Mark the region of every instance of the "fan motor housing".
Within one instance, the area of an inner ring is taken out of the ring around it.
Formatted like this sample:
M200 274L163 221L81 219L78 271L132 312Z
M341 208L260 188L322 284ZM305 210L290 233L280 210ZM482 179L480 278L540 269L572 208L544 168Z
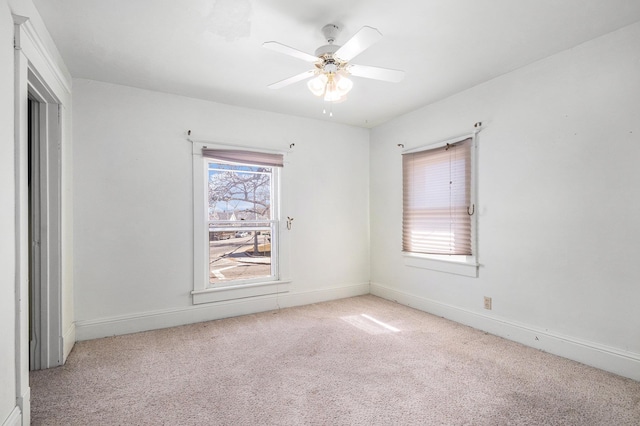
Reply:
M325 38L329 44L333 44L334 41L340 31L340 28L335 24L327 24L322 28L322 32Z
M329 55L333 56L333 54L342 46L331 44L327 44L316 49L315 54L315 55L319 57L323 57L327 55Z

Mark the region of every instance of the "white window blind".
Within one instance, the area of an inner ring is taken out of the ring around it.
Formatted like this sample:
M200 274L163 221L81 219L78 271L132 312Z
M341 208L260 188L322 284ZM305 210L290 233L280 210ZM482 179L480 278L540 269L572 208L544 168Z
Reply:
M470 212L471 182L471 155L472 139L468 138L458 142L433 149L403 154L403 251L413 253L455 255L472 255L472 226Z

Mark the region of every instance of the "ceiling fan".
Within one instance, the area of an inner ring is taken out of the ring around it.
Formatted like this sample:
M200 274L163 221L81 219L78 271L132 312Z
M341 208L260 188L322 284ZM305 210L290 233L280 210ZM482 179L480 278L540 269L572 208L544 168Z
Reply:
M333 44L340 30L336 24L329 24L322 27L322 32L328 44L319 47L313 55L301 51L274 41L264 42L263 47L315 64L313 69L272 84L267 87L274 89L278 89L303 80L313 77L307 84L311 92L329 102L340 102L346 99L346 94L351 90L353 83L348 77L353 76L373 79L390 82L400 82L404 76L404 71L370 66L351 64L351 60L381 39L382 35L377 29L367 26L362 27L354 36L341 46Z

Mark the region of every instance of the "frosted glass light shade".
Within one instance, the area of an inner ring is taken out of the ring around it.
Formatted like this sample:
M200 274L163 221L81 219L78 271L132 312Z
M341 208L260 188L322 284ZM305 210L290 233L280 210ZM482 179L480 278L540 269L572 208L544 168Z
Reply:
M320 74L308 82L307 85L309 89L315 96L324 97L324 101L337 102L345 100L345 95L353 88L353 82L349 79L338 74L330 73L326 74Z
M325 74L321 74L307 82L307 85L310 91L316 96L323 96L324 94L328 79Z
M353 85L353 82L349 79L345 77L341 77L337 80L336 89L341 96L347 95L346 94L352 89Z

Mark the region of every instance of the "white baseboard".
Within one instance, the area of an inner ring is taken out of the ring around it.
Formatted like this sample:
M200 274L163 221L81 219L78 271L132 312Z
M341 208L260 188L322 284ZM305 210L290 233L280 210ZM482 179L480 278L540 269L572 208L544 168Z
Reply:
M370 286L368 282L367 283L338 287L327 289L316 290L304 292L288 293L283 296L280 296L279 307L288 307L299 306L328 301L369 294L370 292Z
M27 425L31 424L30 416L31 412L30 389L28 386L26 390L21 397L17 399L17 407L21 412L21 423L18 424Z
M2 426L21 426L22 424L22 415L21 411L19 407L15 406L7 418L3 421ZM29 423L24 423L27 424Z
M533 326L518 323L513 321L486 315L464 309L393 289L377 283L371 283L371 294L467 325L513 341L607 371L636 380L640 381L640 354L634 353L560 334L539 329Z
M370 290L369 283L364 283L304 292L294 292L246 298L194 305L180 308L143 312L127 315L110 317L84 321L75 321L75 338L79 341L165 328L267 311L282 308L302 305L368 294Z
M63 359L62 363L64 364L71 351L72 350L76 340L76 328L75 323L72 323L67 329L64 333L63 338Z

